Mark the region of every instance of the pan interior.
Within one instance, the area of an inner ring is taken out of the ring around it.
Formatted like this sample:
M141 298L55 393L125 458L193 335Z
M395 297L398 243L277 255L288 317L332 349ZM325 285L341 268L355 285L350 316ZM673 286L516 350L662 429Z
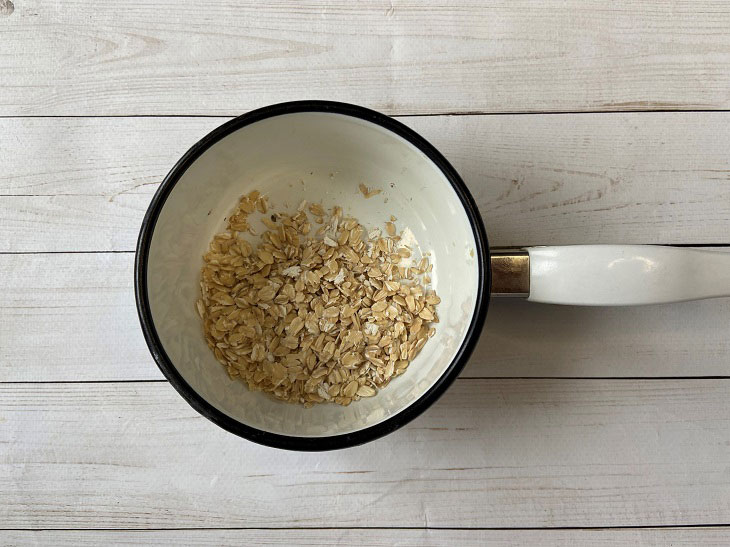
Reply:
M469 219L455 190L439 168L414 145L378 124L342 114L315 112L281 114L241 127L210 146L182 174L167 198L157 220L151 240L147 268L148 296L154 327L168 358L185 381L208 403L231 418L262 431L297 437L318 437L350 433L377 424L411 406L445 373L463 342L475 309L479 279L475 238ZM344 407L326 403L309 408L277 401L261 393L249 391L241 380L230 380L205 343L195 303L199 296L199 276L203 255L213 235L224 228L225 220L241 195L255 189L267 195L274 211L294 211L301 200L339 206L367 227L381 227L393 214L399 231L405 227L413 233L415 248L429 254L433 265L432 284L442 300L437 309L440 319L435 335L402 375L375 396ZM358 189L360 183L382 191L367 200Z

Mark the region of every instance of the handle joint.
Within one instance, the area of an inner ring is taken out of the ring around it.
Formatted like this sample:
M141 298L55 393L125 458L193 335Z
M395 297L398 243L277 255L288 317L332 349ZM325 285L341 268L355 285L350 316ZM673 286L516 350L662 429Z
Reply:
M528 252L523 249L491 249L491 256L492 282L490 295L500 297L515 297L528 298L530 293L530 258Z

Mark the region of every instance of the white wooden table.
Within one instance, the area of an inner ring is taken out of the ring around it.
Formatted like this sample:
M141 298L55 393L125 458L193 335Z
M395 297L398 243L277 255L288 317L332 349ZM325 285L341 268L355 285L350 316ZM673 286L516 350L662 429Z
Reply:
M236 114L283 99L324 98L359 103L399 117L442 149L466 180L481 208L492 244L655 243L723 247L730 238L730 4L712 0L379 1L345 1L93 0L0 0L0 544L97 545L121 543L453 545L729 544L730 532L730 299L643 308L609 309L556 308L516 302L494 302L478 349L459 380L427 413L397 433L359 448L325 454L297 454L260 447L226 433L195 413L163 379L145 347L137 321L132 290L133 251L142 216L163 175L199 137Z

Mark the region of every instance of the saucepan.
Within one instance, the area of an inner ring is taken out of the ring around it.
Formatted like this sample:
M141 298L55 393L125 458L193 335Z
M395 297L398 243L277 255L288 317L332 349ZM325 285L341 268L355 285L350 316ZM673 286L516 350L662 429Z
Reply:
M299 101L261 108L229 121L202 138L172 168L152 200L141 227L135 262L136 301L142 329L152 356L170 383L194 409L221 427L246 439L270 446L298 450L328 450L356 445L388 434L415 418L439 398L462 370L478 340L492 296L522 297L535 302L571 305L624 305L651 304L730 295L730 254L658 246L588 245L490 250L483 222L475 203L460 176L439 151L411 129L386 115L355 105L325 101ZM202 257L213 235L222 229L239 196L256 188L277 205L294 207L302 200L340 206L365 224L380 225L392 215L412 232L420 252L429 252L433 266L432 283L441 299L437 309L440 319L436 333L404 373L375 395L344 406L323 403L310 408L276 400L263 393L250 391L243 382L230 379L206 344L194 302L199 298ZM371 199L363 199L358 186L363 182L382 191Z

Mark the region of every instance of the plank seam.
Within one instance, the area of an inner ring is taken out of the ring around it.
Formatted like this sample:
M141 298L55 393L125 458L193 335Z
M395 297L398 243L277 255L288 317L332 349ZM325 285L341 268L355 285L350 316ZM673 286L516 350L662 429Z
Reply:
M706 524L629 525L595 526L517 527L415 527L404 526L382 527L360 527L356 526L348 527L181 527L159 528L0 528L0 531L57 531L80 532L139 532L162 531L192 531L196 530L209 531L234 531L238 530L265 531L310 530L316 531L339 530L417 530L452 531L527 531L550 530L598 530L681 529L704 528L729 528L730 524L724 523Z
M0 256L5 255L44 255L67 254L71 255L80 254L134 254L136 250L79 250L75 251L0 251ZM725 248L730 247L730 242L728 243L668 243L664 244L656 243L644 243L644 245L655 245L686 248L700 247L715 248ZM506 247L495 246L490 248L493 250ZM507 248L514 248L512 246ZM0 198L4 197L0 195Z
M644 113L729 113L730 109L684 109L678 108L668 109L635 109L613 110L566 110L544 111L452 111L421 113L410 113L388 114L392 117L437 117L442 116L447 117L470 116L518 116L541 115L574 115ZM119 114L97 115L93 114L85 115L81 114L59 115L0 115L0 119L81 119L86 118L93 119L116 118L211 118L230 119L254 109L248 109L237 113L225 114Z
M502 376L498 377L482 376L461 376L455 379L459 381L470 380L491 380L495 381L512 380L538 380L543 381L547 380L584 381L666 381L689 380L730 380L730 375L711 375L709 376L657 376L635 377L594 377L588 376L584 377L576 376ZM73 380L25 381L0 381L0 385L39 385L112 384L155 383L169 383L167 379L161 379L104 380Z

